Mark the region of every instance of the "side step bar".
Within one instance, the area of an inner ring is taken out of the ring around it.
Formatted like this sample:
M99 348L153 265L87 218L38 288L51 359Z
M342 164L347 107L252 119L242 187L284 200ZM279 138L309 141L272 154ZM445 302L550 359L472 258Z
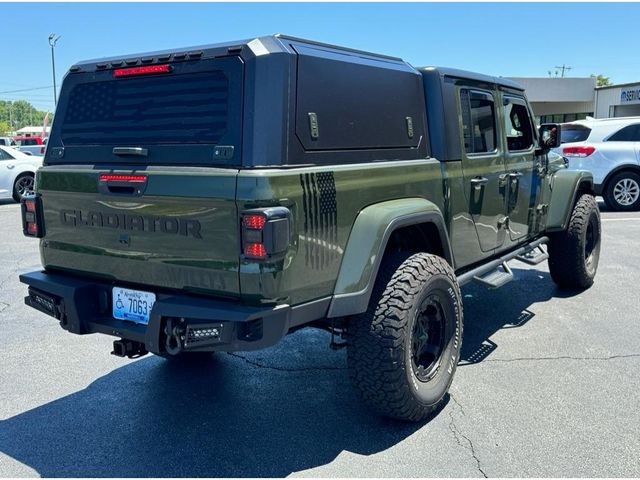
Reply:
M549 241L549 237L542 237L524 246L505 254L498 258L488 263L475 268L458 276L459 285L462 286L472 281L475 281L489 288L497 288L504 285L513 279L513 274L509 267L506 265L508 261L515 259L526 261L518 257L529 258L525 256L529 254L537 248ZM535 258L536 264L548 258L548 254L540 249L541 253L536 254ZM501 271L499 267L503 267Z
M504 285L514 279L513 273L506 262L503 262L500 267L497 268L493 271L483 276L474 276L472 280L488 288L498 288ZM502 270L499 270L501 266Z
M533 248L527 252L517 256L516 259L530 265L536 265L549 258L549 254L543 250L542 246L540 244L537 248Z

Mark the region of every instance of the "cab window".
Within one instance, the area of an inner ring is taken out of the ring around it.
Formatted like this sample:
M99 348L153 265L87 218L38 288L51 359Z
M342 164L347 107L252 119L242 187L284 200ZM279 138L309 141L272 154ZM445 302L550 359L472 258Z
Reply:
M516 98L504 97L504 109L505 129L508 151L517 151L530 149L533 145L533 128L531 119L527 108L523 101Z
M9 160L13 159L13 157L2 149L0 149L0 161L3 160Z
M490 93L466 89L460 89L460 96L462 123L462 136L464 143L464 149L467 154L472 154L492 152L496 150L496 126L495 105L493 97Z

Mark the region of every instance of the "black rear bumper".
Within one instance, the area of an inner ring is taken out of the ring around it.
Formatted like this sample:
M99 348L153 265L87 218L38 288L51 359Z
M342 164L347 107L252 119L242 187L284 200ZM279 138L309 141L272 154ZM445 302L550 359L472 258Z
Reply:
M29 286L29 294L25 299L26 304L58 319L65 330L77 334L101 333L142 343L149 352L160 353L165 351L165 326L167 321L183 323L194 328L215 326L219 333L218 337L202 344L186 344L184 350L203 351L237 351L261 349L277 343L289 330L292 309L287 304L271 307L251 307L228 301L214 300L184 294L174 295L163 293L156 293L157 298L150 315L149 325L143 325L116 319L111 315L111 283L95 281L64 274L38 271L20 275L20 281Z

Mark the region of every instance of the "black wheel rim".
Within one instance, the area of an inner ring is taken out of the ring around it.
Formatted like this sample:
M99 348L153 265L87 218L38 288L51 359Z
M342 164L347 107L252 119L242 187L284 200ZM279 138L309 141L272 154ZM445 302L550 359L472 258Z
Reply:
M19 196L22 197L33 190L34 182L33 178L29 176L25 176L20 178L16 183L16 190Z
M597 221L597 217L592 214L587 225L585 244L584 257L587 268L591 269L593 265L595 258L597 254L597 247L599 240L599 235Z
M440 297L436 294L431 294L425 298L416 314L412 338L412 365L415 376L422 382L427 382L435 376L440 366L442 353L445 345L445 314Z

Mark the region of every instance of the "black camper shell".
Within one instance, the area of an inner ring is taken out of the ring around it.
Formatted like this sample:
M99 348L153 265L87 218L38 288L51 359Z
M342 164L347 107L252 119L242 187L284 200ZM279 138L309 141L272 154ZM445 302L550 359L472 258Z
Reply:
M273 167L418 159L433 156L442 160L460 158L456 132L446 130L455 127L456 110L449 86L460 81L487 83L522 90L514 82L450 69L428 68L417 70L402 59L280 35L235 42L87 61L74 65L65 77L44 164L196 165L242 168Z

